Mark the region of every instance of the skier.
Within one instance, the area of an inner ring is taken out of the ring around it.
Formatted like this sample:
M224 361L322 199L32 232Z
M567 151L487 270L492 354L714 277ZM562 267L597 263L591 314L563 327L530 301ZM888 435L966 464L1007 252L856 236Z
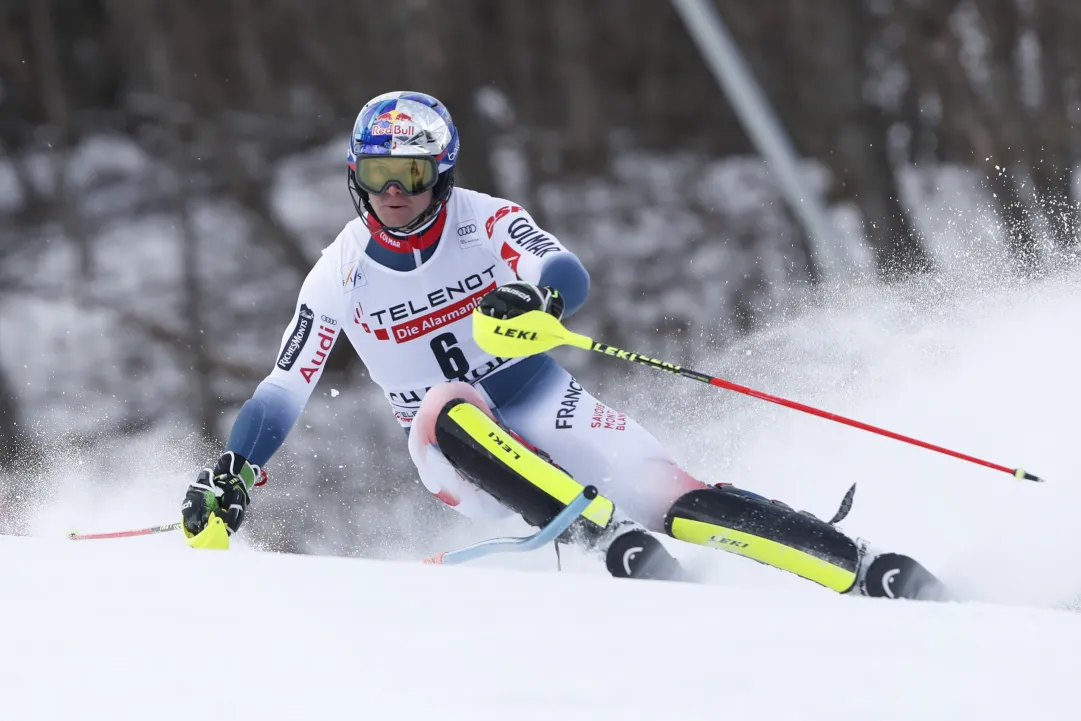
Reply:
M728 484L709 485L684 472L650 433L623 413L596 399L547 354L505 359L488 354L472 339L472 311L503 320L537 309L565 319L582 307L589 289L589 275L577 257L541 228L521 205L453 185L460 140L448 110L430 94L393 91L370 100L359 112L349 141L347 184L358 214L324 251L302 285L295 311L283 337L274 368L241 409L220 459L188 488L182 507L183 531L194 545L216 545L210 536L236 533L243 523L251 489L301 413L340 334L347 336L408 436L408 450L423 484L436 498L472 519L494 519L517 513L533 526L546 525L587 483L599 488L605 503L594 503L573 528L573 540L602 555L612 576L677 580L687 576L652 532L733 552L796 574L840 592L875 596L932 597L942 592L937 580L909 557L878 553L811 515Z

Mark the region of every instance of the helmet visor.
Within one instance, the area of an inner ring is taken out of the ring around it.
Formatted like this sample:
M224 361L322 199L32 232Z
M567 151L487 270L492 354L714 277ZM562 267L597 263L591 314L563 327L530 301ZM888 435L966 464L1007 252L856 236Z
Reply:
M436 184L438 177L437 165L435 159L430 157L410 157L372 156L357 158L354 174L358 186L366 192L374 194L382 194L392 185L396 185L407 195L415 195L431 188Z

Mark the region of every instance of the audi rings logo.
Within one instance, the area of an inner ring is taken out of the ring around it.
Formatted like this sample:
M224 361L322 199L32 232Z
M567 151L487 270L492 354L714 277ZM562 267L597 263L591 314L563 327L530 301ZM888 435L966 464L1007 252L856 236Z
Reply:
M479 246L481 242L480 236L478 234L478 226L474 218L467 218L458 224L457 229L457 233L460 247L464 249Z

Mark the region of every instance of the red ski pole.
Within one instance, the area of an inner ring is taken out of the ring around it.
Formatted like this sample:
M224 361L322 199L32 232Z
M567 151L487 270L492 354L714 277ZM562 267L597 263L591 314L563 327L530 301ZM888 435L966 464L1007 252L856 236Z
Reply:
M591 350L645 365L732 391L876 434L1012 475L1019 479L1043 483L1043 479L1020 468L1011 468L885 429L781 397L769 394L719 378L602 344L593 342Z
M508 320L502 320L484 315L479 308L473 311L473 328L475 340L485 350L497 356L516 357L543 352L560 345L568 345L637 363L766 401L946 455L1011 475L1020 480L1043 482L1041 478L1018 468L1014 469L829 412L679 366L675 364L624 350L595 341L591 338L568 330L555 317L541 311L532 311Z
M1043 482L1041 478L1027 472L1020 468L1015 469L952 450L836 414L730 382L726 380L701 374L696 374L702 376L701 380L708 378L707 382L713 385L843 424L963 460L995 470L1013 475L1020 480ZM686 372L694 374L694 370Z
M176 522L147 528L108 533L88 534L81 534L74 531L70 533L68 537L72 540L85 540L108 539L125 538L155 534L178 530L182 527L182 522Z

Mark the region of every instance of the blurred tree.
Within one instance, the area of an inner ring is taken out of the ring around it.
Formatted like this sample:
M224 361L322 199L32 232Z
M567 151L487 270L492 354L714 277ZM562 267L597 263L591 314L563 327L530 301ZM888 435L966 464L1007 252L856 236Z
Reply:
M776 90L795 95L787 105L790 117L799 121L790 123L793 135L809 155L820 159L831 170L834 184L833 199L850 198L861 211L863 231L874 254L876 267L881 277L891 279L931 270L931 260L909 212L902 204L897 170L893 167L889 153L889 111L869 97L868 89L874 81L868 60L873 44L881 42L880 31L865 2L805 0L789 0L782 38L792 64L785 83Z
M0 365L0 469L10 471L14 469L22 444L22 435L19 425L19 414L18 400L11 386L4 368Z
M665 334L690 361L704 322L746 333L819 280L824 260L784 207L728 101L718 88L670 3L649 0L411 0L390 4L366 0L8 0L0 5L0 292L50 298L50 293L114 316L141 348L117 351L118 365L150 366L151 348L176 361L184 382L158 384L135 416L150 423L176 406L212 441L227 409L235 408L266 370L264 344L275 342L301 279L352 210L345 198L344 165L329 164L342 182L315 199L307 226L285 215L276 194L288 161L344 140L362 103L377 93L405 87L433 92L452 108L464 142L457 173L461 185L519 200L587 259L596 289L582 319L614 344L636 333ZM931 257L900 187L906 170L955 164L977 171L992 194L992 208L1020 270L1038 272L1049 250L1076 251L1079 217L1073 186L1080 153L1081 66L1075 40L1081 32L1081 6L1074 0L714 0L800 152L828 175L829 201L856 208L880 278L892 279L932 270ZM103 242L117 223L150 218L169 227L158 241L176 262L175 288L155 287L155 313L128 289L112 288ZM307 493L347 495L385 507L400 492L398 486L358 489L349 470L321 458ZM81 151L89 138L124 138L141 151L139 162L105 174ZM393 449L401 433L358 405L341 437ZM60 241L74 254L79 281L51 290L35 262ZM10 455L20 401L0 368L0 454ZM327 385L361 383L367 375L347 349L338 347L328 361ZM285 508L276 508L275 545L292 547ZM348 523L349 513L337 509L301 524ZM380 478L398 478L409 470L379 458ZM311 439L298 441L306 450L328 453Z
M1081 29L1081 8L1070 0L1041 0L1032 3L1032 24L1039 53L1040 92L1033 102L1028 115L1040 154L1033 166L1034 179L1040 203L1049 220L1052 237L1061 249L1069 250L1077 246L1080 229L1077 203L1073 199L1073 178L1081 158L1074 121L1078 116L1078 103L1081 86L1081 62L1076 43L1077 34Z
M1069 95L1078 82L1076 50L1062 37L1081 29L1081 16L1072 4L1047 0L1019 3L1014 0L907 0L895 4L896 17L906 33L903 55L916 105L935 107L936 159L960 163L982 170L993 196L1007 243L1022 272L1034 272L1041 263L1039 236L1045 226L1060 249L1072 247L1077 233L1077 203L1072 194L1072 178L1078 160L1075 136L1076 98Z

